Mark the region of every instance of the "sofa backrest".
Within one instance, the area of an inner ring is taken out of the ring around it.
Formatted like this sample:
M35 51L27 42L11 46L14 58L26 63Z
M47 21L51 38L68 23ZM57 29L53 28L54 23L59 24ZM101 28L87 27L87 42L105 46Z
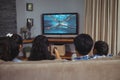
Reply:
M20 63L10 62L0 62L0 80L120 80L120 58L115 58L117 59L111 59L97 60L79 61L70 61L58 60L48 61L50 60L42 61L24 61Z

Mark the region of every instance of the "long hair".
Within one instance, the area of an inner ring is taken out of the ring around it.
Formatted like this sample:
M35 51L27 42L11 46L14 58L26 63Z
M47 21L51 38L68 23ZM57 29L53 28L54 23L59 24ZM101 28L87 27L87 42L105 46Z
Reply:
M49 42L48 43L48 38L42 35L40 35L36 36L36 38L34 40L32 45L30 57L27 59L32 60L43 60L50 59L51 54L50 53L48 50Z

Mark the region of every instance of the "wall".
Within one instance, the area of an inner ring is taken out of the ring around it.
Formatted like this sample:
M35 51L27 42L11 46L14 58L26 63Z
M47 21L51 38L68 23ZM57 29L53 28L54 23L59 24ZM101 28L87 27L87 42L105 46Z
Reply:
M41 14L44 13L60 13L71 12L75 12L79 13L79 31L81 34L84 30L83 26L84 24L84 7L85 3L84 5L84 0L16 0L17 17L17 33L20 33L20 28L24 26L26 26L26 19L29 18L33 18L34 20L34 26L32 28L32 37L34 37L42 33L41 28ZM26 3L33 3L33 11L26 11Z
M8 33L16 33L17 32L16 19L16 9L15 0L0 0L0 36L4 36Z

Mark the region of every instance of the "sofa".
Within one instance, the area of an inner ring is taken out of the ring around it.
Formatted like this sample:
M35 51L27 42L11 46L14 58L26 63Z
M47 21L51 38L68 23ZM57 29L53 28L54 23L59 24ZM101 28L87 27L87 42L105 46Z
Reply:
M66 60L51 60L33 61L24 61L19 63L13 62L8 62L0 61L0 80L120 80L120 57L113 57L111 58L107 58L91 60L72 61Z

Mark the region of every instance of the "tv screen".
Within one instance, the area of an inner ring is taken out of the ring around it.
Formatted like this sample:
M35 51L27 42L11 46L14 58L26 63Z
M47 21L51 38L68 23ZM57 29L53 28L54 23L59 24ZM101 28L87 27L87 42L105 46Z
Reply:
M47 14L42 14L42 32L43 34L52 35L67 35L67 34L71 35L78 34L78 13L45 13Z

